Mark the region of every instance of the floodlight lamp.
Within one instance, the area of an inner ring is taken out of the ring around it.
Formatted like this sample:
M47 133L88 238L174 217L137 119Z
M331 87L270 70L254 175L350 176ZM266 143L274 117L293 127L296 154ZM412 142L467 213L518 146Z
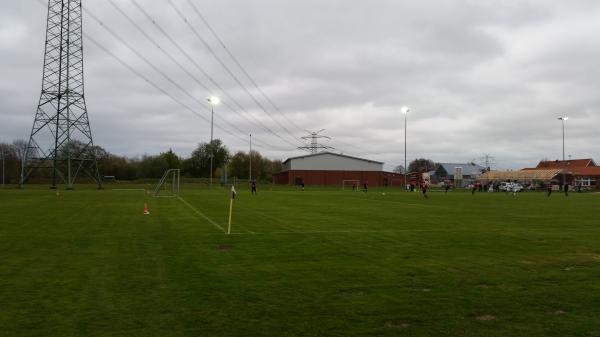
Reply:
M410 108L406 106L402 107L401 110L402 114L406 114L405 115L409 113L410 112Z
M564 121L566 121L570 118L566 117L559 117L558 119Z
M219 98L215 96L212 96L208 98L208 102L209 101L211 105L218 105L220 103L220 99Z

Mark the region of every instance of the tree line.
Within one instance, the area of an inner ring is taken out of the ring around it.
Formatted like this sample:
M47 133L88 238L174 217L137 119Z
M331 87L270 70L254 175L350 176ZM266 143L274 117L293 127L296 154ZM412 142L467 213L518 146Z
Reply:
M211 143L200 143L191 153L188 157L179 156L170 149L158 154L151 155L147 154L140 157L130 157L113 154L98 145L93 150L96 154L99 170L102 177L113 177L117 180L124 180L159 179L167 169L181 169L183 177L196 178L206 178L210 176L210 163L211 153L213 157L213 176L217 183L222 177L248 179L250 175L250 160L252 164L252 178L262 181L270 181L272 174L281 171L283 163L279 160L270 160L254 150L251 154L241 151L232 154L220 139L216 139ZM4 179L7 184L15 184L20 181L21 171L21 166L27 150L27 142L22 140L16 140L11 143L0 143L0 163L4 168ZM34 175L39 181L49 177L49 173L39 169ZM71 146L77 146L76 140Z
M419 158L410 162L408 166L408 172L413 173L426 172L434 170L438 168L439 164L435 163L433 160L424 158ZM404 174L406 171L403 165L398 165L392 170L396 173Z

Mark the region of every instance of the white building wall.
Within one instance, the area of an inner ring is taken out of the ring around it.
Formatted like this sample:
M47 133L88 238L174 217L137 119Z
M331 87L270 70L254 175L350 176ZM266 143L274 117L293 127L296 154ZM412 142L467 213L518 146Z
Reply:
M287 160L289 161L284 162L282 166L283 167L283 171L290 171L291 169L291 164L292 160Z
M383 171L383 164L375 162L345 157L327 153L318 155L291 159L284 165L284 170L325 170L330 171L334 170L343 171Z

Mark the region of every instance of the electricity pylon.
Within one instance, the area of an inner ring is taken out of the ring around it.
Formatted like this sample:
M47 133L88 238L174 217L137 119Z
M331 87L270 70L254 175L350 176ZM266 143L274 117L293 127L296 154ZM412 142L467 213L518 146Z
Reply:
M330 137L319 134L326 130L324 129L315 132L306 130L309 134L309 136L300 137L305 140L310 140L310 144L304 146L298 147L298 149L305 150L313 154L319 153L319 150L324 150L333 149L332 147L318 143L318 139L331 139Z
M49 0L42 86L41 94L21 171L21 186L26 183L31 174L37 169L50 169L52 173L52 188L56 188L58 182L66 183L67 189L71 189L80 173L87 173L100 188L101 182L97 165L96 154L86 107L84 91L82 9L81 0Z

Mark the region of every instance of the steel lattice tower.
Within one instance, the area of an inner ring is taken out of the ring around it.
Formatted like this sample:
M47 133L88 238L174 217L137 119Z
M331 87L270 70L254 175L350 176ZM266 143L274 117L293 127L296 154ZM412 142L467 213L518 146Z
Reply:
M305 150L311 153L311 154L315 154L319 152L319 150L324 150L333 149L332 147L318 143L318 139L331 139L330 137L319 134L326 129L321 129L320 131L314 132L306 130L309 134L309 136L300 137L305 140L311 140L311 143L309 145L298 147L298 149Z
M82 16L81 0L49 0L43 72L42 90L23 165L21 181L21 186L27 181L32 172L38 169L50 169L52 173L52 188L56 188L57 184L61 182L67 184L67 189L71 189L80 173L87 173L101 188L101 182L96 159L96 150L94 146L87 111L84 94L83 43Z

